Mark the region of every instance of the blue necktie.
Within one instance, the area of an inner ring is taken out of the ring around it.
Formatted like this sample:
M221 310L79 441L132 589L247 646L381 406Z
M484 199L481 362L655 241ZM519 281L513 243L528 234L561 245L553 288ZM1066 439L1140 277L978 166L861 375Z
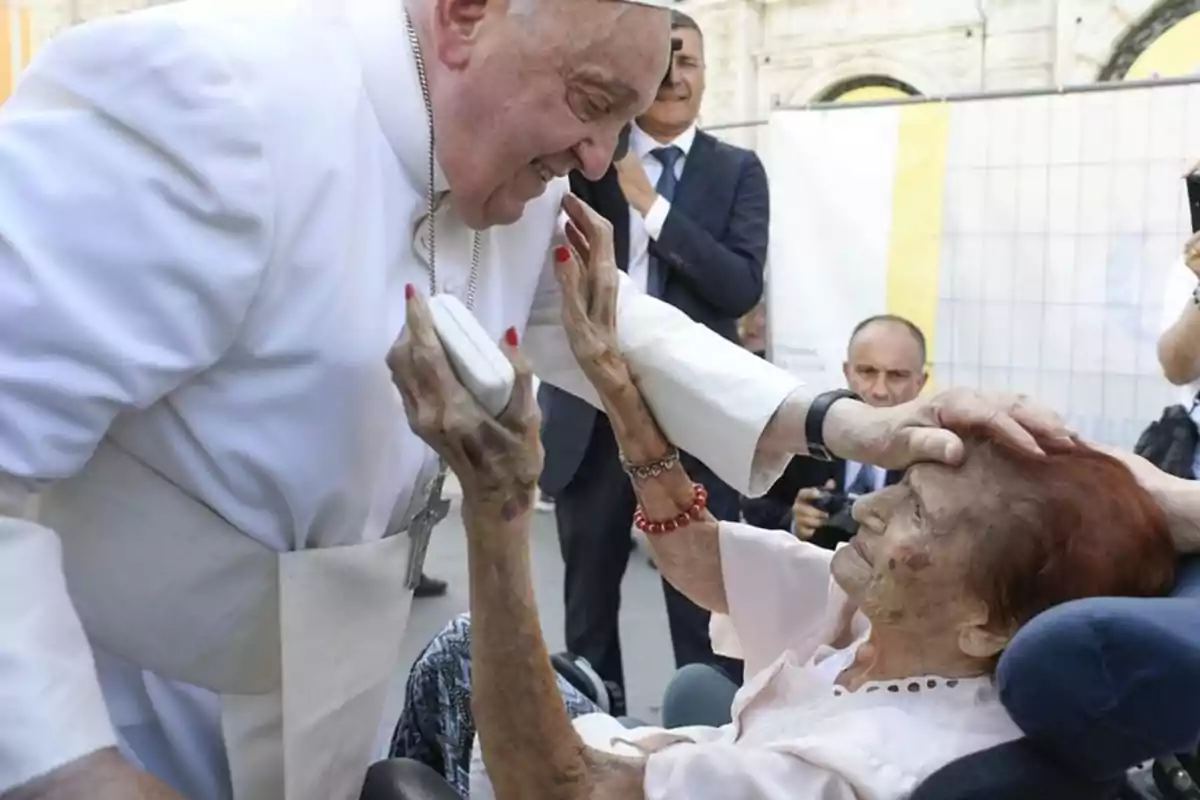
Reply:
M673 201L676 187L678 182L675 167L679 159L683 155L683 151L677 146L673 145L652 150L651 154L663 165L663 171L656 185L656 191L669 202Z
M678 180L675 167L679 160L683 155L682 149L677 146L673 145L655 149L650 152L662 165L662 173L656 185L656 190L658 194L669 202L673 202ZM664 288L666 275L665 268L659 263L659 259L651 254L649 260L649 267L647 281L647 292L653 296L660 297Z
M865 464L859 464L859 470L851 484L846 491L847 494L860 496L872 493L876 490L875 481L875 470L871 465Z

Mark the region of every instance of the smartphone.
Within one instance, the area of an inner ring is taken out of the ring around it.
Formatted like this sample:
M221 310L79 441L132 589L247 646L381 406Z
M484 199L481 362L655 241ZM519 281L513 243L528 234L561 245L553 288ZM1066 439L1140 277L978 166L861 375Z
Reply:
M1187 186L1188 201L1190 210L1191 224L1193 233L1200 233L1200 171L1189 174L1185 179Z
M438 294L429 299L429 305L436 332L452 368L462 384L493 417L499 417L509 404L515 383L515 373L508 359L479 323L470 310L452 294Z

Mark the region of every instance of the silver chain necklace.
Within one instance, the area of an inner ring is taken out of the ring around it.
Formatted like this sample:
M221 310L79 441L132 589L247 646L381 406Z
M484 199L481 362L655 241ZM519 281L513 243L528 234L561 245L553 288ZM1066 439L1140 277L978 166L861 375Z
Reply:
M427 114L429 143L428 160L428 179L427 194L428 200L430 297L438 292L438 283L436 253L436 239L435 158L433 113L426 69L419 42L410 14L405 10L405 19L407 34L412 48L422 95ZM481 245L481 237L479 231L473 231L472 258L467 294L465 301L467 308L473 310L477 290Z
M434 527L448 515L451 503L443 494L447 474L447 463L440 459L437 473L431 485L423 506L408 525L409 545L406 585L408 589L415 589L421 582L424 563ZM425 66L417 36L409 14L406 9L405 14L406 29L413 53L428 120L429 149L428 158L428 234L430 297L438 292L436 248L435 158L433 113ZM471 270L465 303L468 309L473 309L477 289L481 244L481 234L477 230L473 233Z

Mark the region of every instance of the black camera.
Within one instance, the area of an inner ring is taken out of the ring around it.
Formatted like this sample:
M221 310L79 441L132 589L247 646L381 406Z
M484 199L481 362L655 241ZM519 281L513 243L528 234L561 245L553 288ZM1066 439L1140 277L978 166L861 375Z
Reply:
M851 507L854 499L849 495L839 492L827 491L823 491L820 495L812 500L810 505L832 517Z
M840 492L824 491L810 502L812 506L826 513L828 517L817 530L810 541L820 546L832 549L839 543L848 541L858 532L859 524L853 519L852 510L856 496Z
M674 54L683 48L683 42L681 38L672 37L670 44L670 57L666 73L660 84L660 89L670 87L674 81L673 76ZM621 160L628 153L630 136L632 128L632 123L627 123L622 129L619 135L613 158L614 162Z

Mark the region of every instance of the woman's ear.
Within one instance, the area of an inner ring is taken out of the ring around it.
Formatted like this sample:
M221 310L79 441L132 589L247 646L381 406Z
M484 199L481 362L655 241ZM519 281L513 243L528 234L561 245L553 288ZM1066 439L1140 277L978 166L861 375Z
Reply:
M964 654L976 659L989 659L998 656L1008 644L1015 630L1010 630L1007 625L1000 629L989 625L989 614L986 604L979 602L974 604L959 628L958 647Z

